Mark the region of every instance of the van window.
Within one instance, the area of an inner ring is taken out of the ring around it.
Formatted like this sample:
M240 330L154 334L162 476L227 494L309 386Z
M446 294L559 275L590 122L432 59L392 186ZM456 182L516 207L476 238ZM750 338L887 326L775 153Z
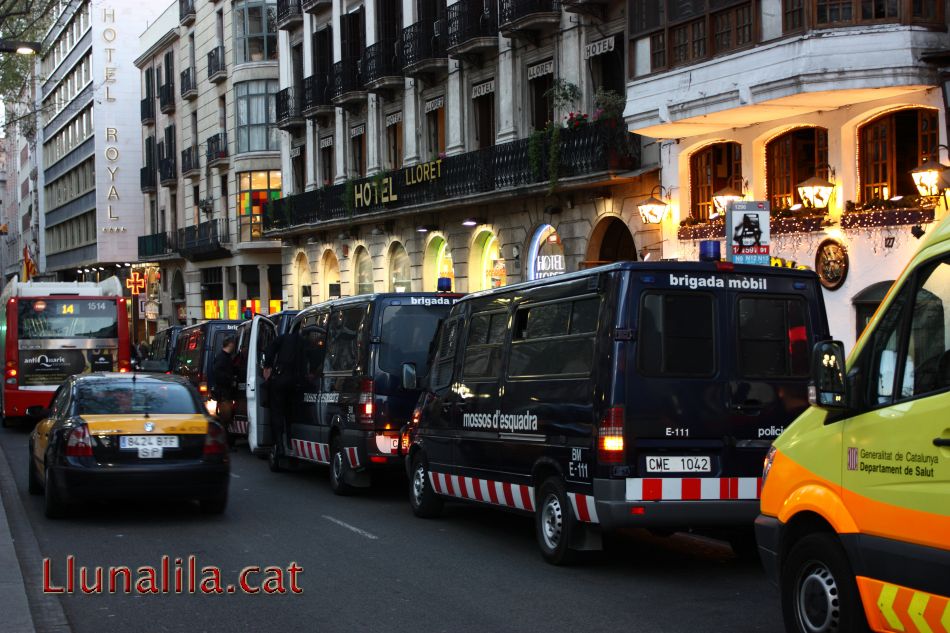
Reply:
M430 385L433 390L443 389L451 383L454 363L457 351L461 319L455 318L444 323L439 333L438 347L432 369Z
M188 372L195 371L201 371L201 354L204 337L202 329L197 329L189 333L187 337L182 337L184 340L181 346L182 352L179 361L181 369Z
M580 376L589 374L592 366L595 341L596 322L600 304L600 297L589 297L584 299L563 301L522 308L517 311L515 317L515 334L513 338L509 368L509 376L550 376L571 375Z
M147 358L149 360L163 360L166 358L166 354L169 341L169 334L167 329L156 334L152 341Z
M638 332L638 368L646 375L690 376L712 376L716 370L714 332L716 300L710 295L695 293L665 293L649 292L642 295Z
M743 377L778 377L807 376L810 370L809 364L810 352L808 345L809 338L804 300L799 298L756 297L740 297L737 303L738 373Z
M482 313L473 315L469 324L468 336L463 364L463 376L465 380L478 379L497 379L501 368L501 356L507 325L508 316L504 311L493 313Z
M365 317L368 312L368 304L356 307L335 311L330 315L327 339L326 371L350 371L358 367L362 353L362 335Z
M444 306L404 305L388 305L383 309L380 333L379 368L391 374L400 374L403 363L414 363L418 376L427 375L430 346L438 325L445 312Z

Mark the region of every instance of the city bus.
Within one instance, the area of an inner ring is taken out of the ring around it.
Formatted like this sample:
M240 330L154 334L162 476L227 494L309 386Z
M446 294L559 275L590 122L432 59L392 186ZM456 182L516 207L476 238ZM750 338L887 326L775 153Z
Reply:
M0 355L4 360L2 399L3 426L27 415L30 407L49 407L51 395L68 376L96 371L129 371L131 348L126 302L122 295L122 285L117 278L111 277L99 282L20 282L15 278L6 285L0 299L4 307L0 319Z

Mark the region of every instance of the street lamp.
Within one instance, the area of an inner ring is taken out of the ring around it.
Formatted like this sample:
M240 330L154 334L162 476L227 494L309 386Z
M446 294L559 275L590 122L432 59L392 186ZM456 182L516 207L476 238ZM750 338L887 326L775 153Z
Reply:
M949 149L944 144L938 144L928 159L924 159L917 167L910 171L912 178L920 196L932 200L938 198L946 187L946 179L945 174L948 168L939 162L939 148Z
M825 162L816 166L816 174L797 185L797 191L805 207L811 209L824 209L829 205L831 196L835 186L833 182L828 179L821 178L817 174L821 169L827 167L830 178L834 178L834 171L832 167Z
M662 197L666 191L666 198L669 199L669 190L660 185L653 186L649 197L642 203L638 204L638 209L641 219L644 224L657 224L661 223L668 209L668 203L654 195L657 193Z
M35 42L8 40L0 39L0 53L14 53L22 55L33 55L39 52L41 44L37 42Z
M744 193L731 186L727 186L719 190L713 194L713 201L717 212L717 216L725 213L727 209L729 202L742 200L744 197Z

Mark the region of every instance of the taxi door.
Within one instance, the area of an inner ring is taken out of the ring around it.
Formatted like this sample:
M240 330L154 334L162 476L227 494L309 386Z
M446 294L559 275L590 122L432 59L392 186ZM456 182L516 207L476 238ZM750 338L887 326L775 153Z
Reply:
M865 569L855 571L884 582L945 595L950 594L950 585L943 565L950 563L950 504L950 416L946 415L950 408L950 257L945 256L921 265L915 276L910 276L882 315L852 368L863 388L857 396L858 414L842 421L842 480L844 501L861 534L858 547ZM885 605L881 612L888 629L902 630L875 584L868 614L874 619L875 603Z
M277 337L275 327L270 320L262 316L255 316L251 328L246 375L248 420L248 443L252 453L271 445L273 441L268 417L269 409L262 404L262 392L265 388L263 373L264 354L272 341Z

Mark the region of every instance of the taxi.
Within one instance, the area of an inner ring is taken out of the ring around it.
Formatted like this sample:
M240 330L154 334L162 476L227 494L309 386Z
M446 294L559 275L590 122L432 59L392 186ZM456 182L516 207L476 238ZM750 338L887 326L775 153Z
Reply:
M198 500L202 511L216 514L224 512L228 501L229 465L227 438L224 429L205 413L197 393L185 379L176 376L117 373L95 373L70 377L55 392L49 409L30 411L40 420L29 437L28 489L31 494L45 494L45 515L50 518L62 517L74 501L125 498L143 499L173 497Z
M950 222L944 220L928 237L893 287L858 341L846 364L842 343L828 340L817 344L812 355L812 382L809 398L812 405L774 443L765 460L760 512L755 524L759 551L768 575L779 587L786 630L804 633L843 633L865 630L950 633L950 331Z

